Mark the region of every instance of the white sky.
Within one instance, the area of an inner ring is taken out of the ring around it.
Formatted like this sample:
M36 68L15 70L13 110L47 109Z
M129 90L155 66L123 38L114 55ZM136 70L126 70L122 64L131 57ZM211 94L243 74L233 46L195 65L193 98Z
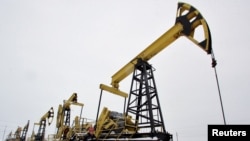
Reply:
M124 1L112 0L62 0L58 1L44 0L0 0L0 92L1 96L0 103L0 141L11 131L15 131L18 126L23 127L30 120L28 136L32 134L33 122L38 122L43 115L48 111L50 107L54 107L56 115L58 106L74 92L78 93L78 101L85 104L83 111L83 116L92 119L96 118L97 108L100 92L99 83L110 84L111 76L135 56L174 25L178 0L128 0ZM211 67L211 57L204 52L185 37L182 37L149 61L157 69L154 73L164 118L165 126L168 132L173 133L175 141L178 133L178 141L207 141L207 124L223 124L223 120L214 71ZM217 69L223 101L227 124L250 124L249 101L250 68L248 62L250 58L249 52L250 22L247 1L223 0L186 0L182 1L190 4L198 9L208 22L211 31L213 47L218 64ZM107 106L111 110L123 112L123 99L106 92L103 94L102 107ZM124 91L129 91L131 76L120 83L120 88ZM53 134L55 130L56 116L52 125L47 128L46 134ZM79 107L72 107L73 112L72 117L79 114Z

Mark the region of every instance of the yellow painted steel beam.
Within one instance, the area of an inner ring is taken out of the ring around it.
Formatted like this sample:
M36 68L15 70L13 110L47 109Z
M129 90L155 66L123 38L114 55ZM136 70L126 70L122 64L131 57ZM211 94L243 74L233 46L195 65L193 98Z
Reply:
M100 89L105 90L116 95L126 98L128 97L128 94L125 92L119 90L119 89L112 87L102 84L100 84Z
M133 72L135 64L137 63L138 59L145 60L143 61L147 61L149 60L160 52L167 47L177 39L181 36L185 36L206 52L209 54L211 53L211 37L209 28L206 21L202 16L199 11L190 5L185 3L178 3L177 12L176 22L174 26L172 27L166 32L140 53L128 63L113 75L111 83L112 87L111 87L101 84L100 88L102 89L121 96L125 96L125 93L119 90L119 85L120 81L121 81ZM202 26L203 31L204 35L204 40L200 41L196 40L194 34L195 36L195 30L200 26Z
M112 76L112 80L111 85L116 88L120 87L118 86L119 82L125 78L130 74L133 72L135 64L136 64L138 59L143 59L141 60L147 61L149 60L173 42L179 37L180 37L179 35L183 29L183 28L182 24L178 23L170 29L155 41L149 46L140 53L133 59Z

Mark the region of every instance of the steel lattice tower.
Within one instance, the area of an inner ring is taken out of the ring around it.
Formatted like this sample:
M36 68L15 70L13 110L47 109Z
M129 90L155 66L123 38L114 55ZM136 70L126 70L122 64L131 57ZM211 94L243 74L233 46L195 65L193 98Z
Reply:
M131 86L130 93L128 101L126 115L130 115L135 117L135 125L137 125L140 130L145 129L148 131L149 129L151 133L161 132L166 133L164 122L162 114L158 95L153 74L153 70L151 65L146 62L147 61L138 60L138 62L135 66L134 72L133 73Z

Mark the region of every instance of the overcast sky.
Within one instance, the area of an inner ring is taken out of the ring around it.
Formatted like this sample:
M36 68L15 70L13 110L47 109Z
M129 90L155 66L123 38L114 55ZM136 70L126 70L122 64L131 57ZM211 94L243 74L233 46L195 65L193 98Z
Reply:
M10 131L15 131L18 126L22 127L30 120L28 138L31 134L34 122L39 122L40 118L52 107L54 107L56 116L58 105L70 97L73 92L78 93L78 101L84 104L83 117L95 119L100 92L99 83L110 84L112 75L140 52L174 25L178 0L88 0L21 0L0 0L0 92L1 96L0 103L0 140L4 139ZM185 37L181 37L148 62L156 69L154 73L164 119L166 130L174 135L174 140L183 141L207 141L207 124L223 124L223 120L214 70L211 66L211 57ZM213 49L218 63L217 70L227 124L250 124L250 115L249 111L250 103L250 68L249 64L250 56L249 39L250 35L249 4L242 0L183 0L198 9L207 21L211 31ZM103 95L101 107L106 106L111 110L121 112L123 111L123 99L106 92ZM128 93L131 81L131 75L120 83L120 89ZM46 134L53 134L55 130L56 117L55 117L52 125L47 127ZM80 113L80 107L72 106L72 118ZM111 104L110 100L114 100Z

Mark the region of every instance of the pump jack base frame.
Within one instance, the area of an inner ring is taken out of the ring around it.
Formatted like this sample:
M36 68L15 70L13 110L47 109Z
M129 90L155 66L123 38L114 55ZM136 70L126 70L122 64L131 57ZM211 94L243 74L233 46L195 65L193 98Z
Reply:
M160 133L143 133L127 134L123 134L118 137L120 138L117 138L117 134L111 134L106 138L105 139L100 137L97 141L137 141L141 140L146 141L168 141L172 139L172 134L159 132Z

